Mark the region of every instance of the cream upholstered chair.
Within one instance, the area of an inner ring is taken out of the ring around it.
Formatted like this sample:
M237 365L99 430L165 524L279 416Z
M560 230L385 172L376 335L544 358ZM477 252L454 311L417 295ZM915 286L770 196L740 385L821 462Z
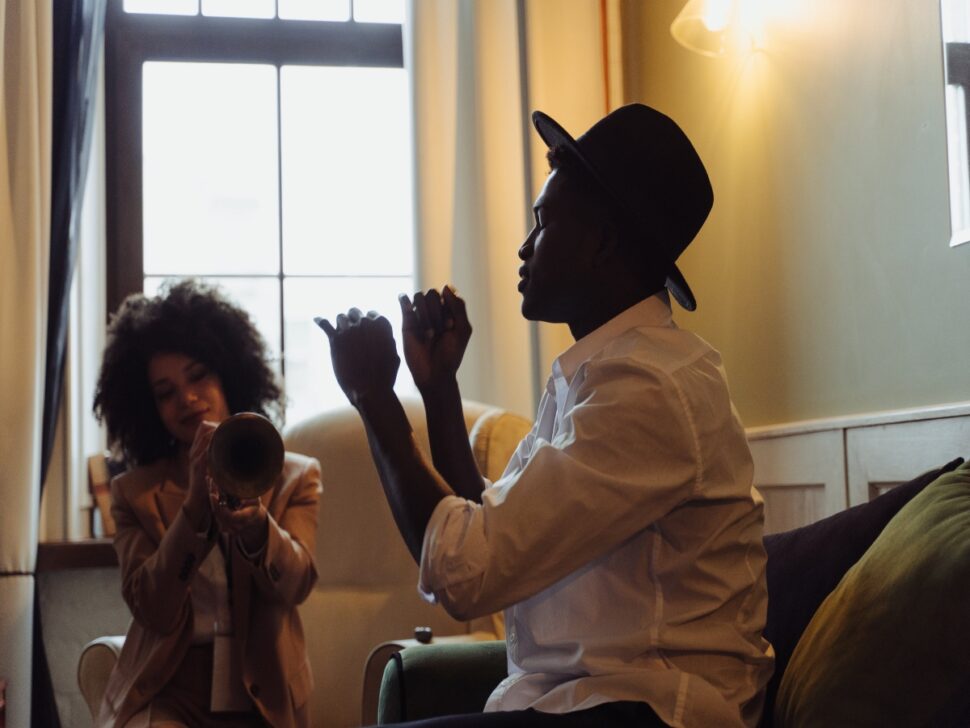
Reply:
M284 434L287 449L315 457L321 462L324 491L320 501L316 553L319 581L300 610L315 682L311 708L314 726L360 726L362 718L373 723L381 674L388 655L407 642L396 639L412 635L416 627L430 627L436 639L501 639L501 620L485 618L466 623L452 620L441 608L427 604L417 594L417 568L396 528L374 466L360 418L354 409L348 406L325 412L288 428ZM479 467L490 480L498 477L530 423L526 419L468 400L464 404L466 423ZM102 638L87 645L79 663L79 683L92 714L96 713L122 638ZM404 400L405 409L420 444L429 453L422 403L414 398ZM374 674L365 687L365 665L372 650L376 653L371 670Z
M78 683L82 695L91 712L92 718L96 718L111 670L117 661L124 643L124 634L100 637L88 643L84 648L79 659L77 671Z

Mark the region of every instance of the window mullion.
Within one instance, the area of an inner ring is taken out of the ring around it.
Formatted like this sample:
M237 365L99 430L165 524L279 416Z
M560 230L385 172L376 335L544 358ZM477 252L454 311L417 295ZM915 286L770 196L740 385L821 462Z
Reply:
M277 66L276 104L277 116L277 152L278 162L277 166L278 182L277 188L278 202L278 283L280 327L280 366L281 378L285 384L286 364L286 343L284 297L284 277L283 198L283 175L282 171L283 161L282 128L282 66Z

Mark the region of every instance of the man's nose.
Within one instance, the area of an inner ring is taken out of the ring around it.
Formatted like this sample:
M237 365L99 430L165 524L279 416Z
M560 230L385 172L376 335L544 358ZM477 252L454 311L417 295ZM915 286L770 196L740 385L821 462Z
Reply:
M531 257L533 250L533 244L534 230L527 238L523 244L520 247L518 251L518 257L524 261Z

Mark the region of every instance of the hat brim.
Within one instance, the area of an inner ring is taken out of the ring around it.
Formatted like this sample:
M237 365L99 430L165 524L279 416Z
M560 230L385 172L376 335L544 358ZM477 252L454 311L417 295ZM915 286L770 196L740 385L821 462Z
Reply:
M540 137L549 148L560 146L567 148L580 162L599 186L620 206L624 207L622 199L611 187L596 168L583 153L576 141L566 130L553 119L541 111L533 111L532 121ZM684 277L677 267L675 262L670 261L665 285L681 307L688 311L696 310L696 300Z

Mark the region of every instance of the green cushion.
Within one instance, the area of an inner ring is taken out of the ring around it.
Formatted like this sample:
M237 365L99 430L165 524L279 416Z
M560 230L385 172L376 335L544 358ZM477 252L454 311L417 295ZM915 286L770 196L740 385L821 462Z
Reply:
M392 657L384 671L378 706L378 724L384 724L423 719L446 715L481 712L491 692L507 675L506 646L504 641L479 641L463 643L418 645L406 648Z
M868 550L821 605L799 641L782 680L775 711L776 726L787 728L815 726L962 726L970 708L970 463L935 480L898 512Z

